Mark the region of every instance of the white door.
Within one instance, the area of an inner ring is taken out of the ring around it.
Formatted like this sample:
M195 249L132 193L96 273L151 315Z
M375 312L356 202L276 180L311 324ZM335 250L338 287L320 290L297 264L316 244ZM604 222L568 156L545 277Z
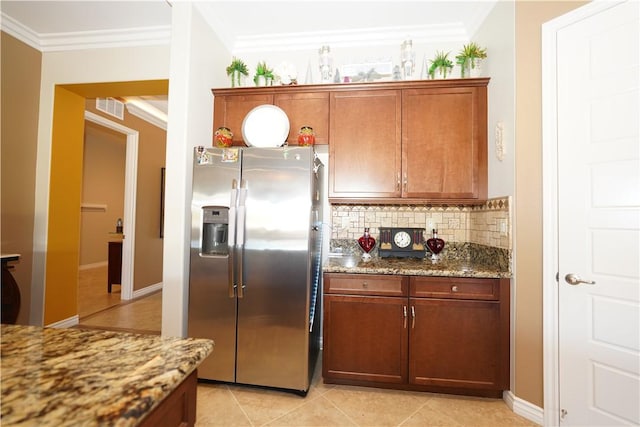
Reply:
M561 425L640 425L640 134L639 2L634 0L619 4L610 4L598 13L585 16L557 32L558 260L558 336L559 412Z

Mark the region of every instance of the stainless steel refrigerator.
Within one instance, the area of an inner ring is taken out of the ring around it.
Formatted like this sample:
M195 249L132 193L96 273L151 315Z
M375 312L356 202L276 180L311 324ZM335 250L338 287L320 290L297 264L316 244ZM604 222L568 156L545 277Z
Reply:
M322 199L320 195L322 166L312 147L242 148L212 148L196 147L194 153L188 323L188 336L211 338L215 343L213 352L198 369L199 378L204 379L288 389L304 394L308 391L319 347L320 331L320 301L319 290L322 238Z

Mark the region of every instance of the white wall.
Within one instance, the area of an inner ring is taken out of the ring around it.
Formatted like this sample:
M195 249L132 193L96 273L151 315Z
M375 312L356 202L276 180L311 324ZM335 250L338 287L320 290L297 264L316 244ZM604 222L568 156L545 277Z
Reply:
M499 1L483 23L474 37L475 42L487 47L486 75L491 76L488 95L488 198L508 196L514 197L515 193L515 4L511 1ZM515 327L512 327L510 345L510 390L515 390ZM496 126L502 125L503 160L498 159L496 145ZM515 325L515 306L517 285L515 277L512 281L511 304L511 325ZM515 249L515 237L512 237L513 259L517 256ZM511 205L510 211L514 213L515 207ZM515 262L512 268L515 270Z
M213 96L210 88L225 85L226 67L231 60L231 56L194 6L190 3L173 2L172 19L171 64L169 76L169 119L167 131L165 215L163 281L162 336L187 336L190 228L191 222L190 211L192 175L192 148L199 145L210 146L212 141Z
M169 73L169 45L153 46L46 52L42 54L42 67L37 151L34 232L34 248L30 316L29 324L43 325L45 269L46 255L51 144L55 85L124 81L168 79Z
M472 38L475 42L487 48L487 58L482 66L484 75L491 77L488 89L488 190L488 198L508 196L513 196L515 192L515 60L515 6L513 1L499 1L495 6ZM500 161L496 154L496 126L502 123L503 131L504 158Z

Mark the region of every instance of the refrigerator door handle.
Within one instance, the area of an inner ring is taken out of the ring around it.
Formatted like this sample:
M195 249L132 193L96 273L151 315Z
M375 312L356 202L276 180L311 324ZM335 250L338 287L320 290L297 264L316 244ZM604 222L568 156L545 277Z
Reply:
M244 294L244 283L243 272L244 268L243 263L243 258L245 238L245 209L246 211L245 203L247 195L247 188L245 180L241 180L238 196L237 228L237 233L236 246L238 251L237 253L238 265L237 263L238 271L238 279L237 292L238 298L243 298Z
M233 178L231 185L229 211L229 218L227 243L228 245L228 269L229 273L228 294L229 298L235 298L235 267L234 269L235 259L234 255L235 249L235 238L236 220L237 188L237 180Z

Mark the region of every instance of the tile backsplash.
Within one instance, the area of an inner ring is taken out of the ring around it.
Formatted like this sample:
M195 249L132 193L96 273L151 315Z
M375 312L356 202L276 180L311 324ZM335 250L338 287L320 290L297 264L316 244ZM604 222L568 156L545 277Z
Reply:
M447 242L472 243L509 250L512 248L511 196L492 199L481 205L471 206L441 206L429 205L413 206L391 205L331 205L331 239L357 239L362 235L365 227L369 227L372 235L378 240L380 227L408 227L425 229L425 238L430 237L431 229L437 229L439 237Z

